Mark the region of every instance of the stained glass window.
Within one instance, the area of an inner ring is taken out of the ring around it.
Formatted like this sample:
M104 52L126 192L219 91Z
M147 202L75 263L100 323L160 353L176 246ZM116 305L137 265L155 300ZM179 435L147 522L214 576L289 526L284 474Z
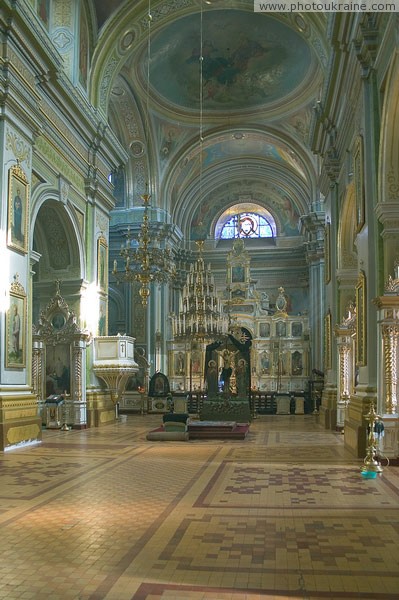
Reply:
M256 213L244 212L233 215L223 226L221 232L221 239L244 238L258 238L273 237L273 231L272 224L264 217Z

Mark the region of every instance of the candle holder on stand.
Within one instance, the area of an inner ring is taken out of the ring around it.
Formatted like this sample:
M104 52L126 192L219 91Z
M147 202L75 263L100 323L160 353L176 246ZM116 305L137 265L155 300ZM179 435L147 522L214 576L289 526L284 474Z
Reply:
M364 463L361 469L361 474L364 478L373 479L377 477L377 475L383 472L383 470L377 456L377 451L375 431L375 426L377 422L381 420L380 416L376 414L373 400L370 404L369 412L365 417L369 424L368 429L366 456L364 460Z
M70 394L67 394L66 389L62 395L64 399L63 406L63 423L60 429L62 431L68 431L72 428L68 425L68 408L67 399L70 399Z

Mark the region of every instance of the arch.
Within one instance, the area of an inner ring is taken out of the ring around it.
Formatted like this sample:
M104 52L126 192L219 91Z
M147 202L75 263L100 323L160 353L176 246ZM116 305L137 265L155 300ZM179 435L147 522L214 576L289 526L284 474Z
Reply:
M399 145L398 141L399 121L399 53L397 49L393 54L386 80L385 90L382 114L382 122L379 155L378 190L378 201L376 211L378 218L382 225L381 240L382 238L383 251L381 256L380 277L379 285L382 288L388 276L394 272L395 262L399 254L399 241L398 237L399 219Z
M382 132L379 153L379 162L380 166L379 173L379 201L383 203L394 201L399 202L399 146L397 137L397 133L399 129L399 51L396 51L393 55L388 73L382 115Z
M59 280L61 284L61 291L62 295L76 315L80 315L80 298L82 282L85 272L85 260L82 237L77 226L72 207L68 206L54 198L55 194L47 192L36 204L32 222L33 235L31 235L33 255L37 257L37 261L33 268L34 272L33 281L33 321L37 322L40 312L47 304L49 300L54 294L54 281Z
M47 241L42 239L44 232L39 228L37 228L40 210L47 204L52 207L60 217L64 229L67 233L68 239L73 248L76 243L76 251L74 248L75 261L79 266L79 273L76 275L82 280L87 278L84 240L81 231L75 210L72 204L68 201L65 203L59 200L59 191L55 189L47 189L38 196L32 198L31 227L33 234L30 239L31 241L31 249L40 252L36 245L40 239L44 245Z
M219 131L209 132L204 140L202 158L196 140L183 147L163 179L161 194L170 204L171 219L177 224L187 238L192 237L193 230L203 219L199 213L211 208L207 224L197 237L204 237L204 231L209 236L211 220L215 223L223 211L245 198L247 202L259 203L272 214L275 220L278 234L283 234L287 208L282 205L288 199L298 215L307 214L316 186L314 161L303 148L299 148L297 142L279 132L254 129L245 129L244 133L250 141L245 154L231 152L221 156L220 148L223 140L228 144L232 134ZM263 150L270 146L271 150L267 156ZM239 138L231 143L241 143Z

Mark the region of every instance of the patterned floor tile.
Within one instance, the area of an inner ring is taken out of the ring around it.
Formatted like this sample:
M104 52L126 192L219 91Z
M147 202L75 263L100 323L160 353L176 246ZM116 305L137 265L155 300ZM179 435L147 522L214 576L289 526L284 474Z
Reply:
M279 599L392 600L399 596L399 468L389 466L377 480L364 480L359 474L360 463L345 452L342 435L320 429L314 415L261 417L255 420L246 441L197 440L185 443L149 443L145 434L160 423L160 415L132 415L125 421L91 430L63 432L57 430L43 431L43 444L6 453L0 459L0 600L151 600Z

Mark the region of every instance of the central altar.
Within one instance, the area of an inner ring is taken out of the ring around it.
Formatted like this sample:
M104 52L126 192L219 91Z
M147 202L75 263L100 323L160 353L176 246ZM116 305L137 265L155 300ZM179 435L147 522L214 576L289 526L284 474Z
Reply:
M200 411L200 417L201 421L235 421L241 423L249 423L252 419L250 405L248 398L244 399L236 398L229 396L225 396L221 395L220 397L214 397L203 401Z

